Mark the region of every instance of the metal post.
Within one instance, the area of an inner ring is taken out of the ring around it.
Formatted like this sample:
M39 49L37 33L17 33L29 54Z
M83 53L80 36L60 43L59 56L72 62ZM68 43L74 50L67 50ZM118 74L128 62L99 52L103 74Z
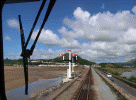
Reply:
M5 86L4 73L4 66L3 53L3 40L2 27L2 9L5 2L6 1L1 1L1 5L0 9L1 7L0 18L0 75L1 79L0 86L1 86L0 91L0 100L7 100L5 92Z
M71 51L69 51L69 78L71 78Z
M74 58L72 58L72 72L74 72Z

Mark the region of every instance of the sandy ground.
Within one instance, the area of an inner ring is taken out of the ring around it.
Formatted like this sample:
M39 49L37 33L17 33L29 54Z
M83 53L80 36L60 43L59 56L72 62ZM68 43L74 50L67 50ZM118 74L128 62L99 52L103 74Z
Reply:
M68 67L54 67L56 68L52 67L29 67L28 69L29 75L28 79L28 83L30 83L34 82L38 80L39 79L35 77L40 77L44 79L50 79L60 77L56 75L52 75L55 74L59 74L64 75L67 71ZM24 69L22 68L13 67L7 68L5 66L4 70L5 78L5 89L6 91L9 90L25 85L24 73ZM80 67L79 67L75 68L76 75L77 74L82 71L82 68Z

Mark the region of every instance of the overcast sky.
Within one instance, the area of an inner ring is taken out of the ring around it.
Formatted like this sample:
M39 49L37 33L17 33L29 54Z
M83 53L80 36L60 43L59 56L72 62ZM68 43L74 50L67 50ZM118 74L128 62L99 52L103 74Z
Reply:
M37 44L36 45L33 55L32 54L31 59L49 59L57 57L61 53L65 53L65 50L68 49L72 50L72 53L76 53L80 56L90 61L93 61L97 63L104 62L124 62L134 58L136 58L136 1L134 0L75 0L57 0L55 5L42 31ZM8 4L4 5L2 14L3 28L4 55L4 58L16 59L20 58L21 48L21 42L19 26L18 15L21 15L21 18L24 30L25 38L27 39L29 33L34 21L42 1L38 2L35 2L15 4ZM37 34L45 14L49 1L47 1L40 17L37 24L27 48L30 48Z

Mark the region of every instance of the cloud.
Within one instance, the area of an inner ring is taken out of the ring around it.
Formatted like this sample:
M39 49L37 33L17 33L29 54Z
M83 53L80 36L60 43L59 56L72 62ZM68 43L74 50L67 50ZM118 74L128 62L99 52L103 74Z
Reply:
M132 12L135 13L136 13L136 7L135 5L132 9Z
M5 38L5 40L10 41L12 41L12 39L7 35Z
M65 48L78 48L80 44L79 43L78 41L72 38L68 37L63 37L61 40L58 35L54 33L50 30L45 30L43 29L39 37L38 41L45 44L50 45L58 45ZM32 38L33 41L35 39L37 35L39 30L38 30L33 33L31 38ZM60 31L63 31L63 29L61 30L60 28Z
M109 11L103 12L99 12L93 15L87 11L82 10L80 7L76 7L78 8L74 11L73 15L75 18L76 19L65 18L63 21L63 23L67 26L61 26L63 27L57 31L63 35L61 36L66 36L71 38L75 38L81 40L86 40L90 43L84 43L81 45L80 43L80 50L78 50L79 55L89 60L99 62L111 62L126 61L131 59L132 57L133 59L136 52L136 47L135 49L136 43L135 38L136 38L135 34L136 28L136 18L134 14L133 14L128 10L126 10L115 13L114 14ZM135 7L134 6L132 10L133 12L135 11ZM84 16L82 16L80 15L84 14ZM86 13L86 14L83 13L87 12ZM70 28L70 32L69 30Z
M132 44L136 44L136 28L130 28L124 33L123 37L122 42L124 42L124 43L132 45ZM120 41L121 41L121 40L120 39Z
M83 21L87 21L90 15L91 14L87 11L83 11L80 7L77 7L77 8L74 12L73 14L75 18L83 20Z
M98 13L91 16L91 15L88 11L84 11L79 7L77 7L73 14L75 18L75 20L67 18L66 18L63 20L64 24L69 28L62 26L62 28L58 30L62 35L63 36L71 37L72 38L76 38L84 40L93 41L113 42L118 41L124 38L122 38L124 34L128 30L133 27L134 29L136 26L136 19L134 15L135 14L130 13L130 11L129 10L125 10L121 12L116 12L118 13L113 14L110 12L109 11L101 13L101 12ZM70 27L70 31L68 30Z
M13 53L4 52L4 59L7 58L12 59L16 59L23 58L19 55L22 53L17 53L11 52Z
M33 55L29 57L31 58L29 59L52 59L59 56L59 53L63 53L65 52L61 50L57 50L53 51L50 47L48 50L40 49L39 50L35 49L34 50ZM4 58L15 59L23 58L19 55L22 53L17 53L11 52L13 53L4 52Z
M13 18L14 19L8 19L7 21L7 25L12 28L18 29L19 27L19 22L17 20Z
M59 45L60 44L60 40L59 37L50 30L45 30L43 29L39 37L38 41L45 44L50 45ZM36 31L33 33L31 38L33 39L31 40L35 40L36 37L39 31L38 29L37 31Z
M55 33L52 31L43 29L38 41L39 42L49 45L57 45L62 47L71 49L72 53L76 53L83 58L91 61L98 62L120 62L120 61L124 62L136 57L136 28L136 16L135 14L136 10L136 6L134 6L131 11L129 10L117 11L116 13L112 13L109 11L101 12L95 13L97 14L92 14L88 11L84 10L80 7L77 7L73 12L73 18L72 19L67 17L63 19L64 26L63 26L57 31L61 34L61 38ZM50 47L48 50L40 49L39 50L35 49L33 54L31 58L34 59L49 59L57 57L60 53L64 53L64 51L62 50L57 50L53 51ZM34 32L32 36L32 40L34 40L38 32L38 30ZM104 9L104 5L100 8ZM83 41L81 45L79 41ZM130 12L132 11L133 13Z
M61 46L65 48L70 48L70 49L74 48L78 48L76 49L80 48L80 45L78 41L70 38L62 38L61 41Z
M76 53L80 56L88 60L98 62L112 62L127 61L136 56L136 40L135 42L136 35L135 37L136 29L136 20L135 15L130 12L129 10L119 11L115 13L114 14L109 11L103 12L99 12L93 15L87 11L82 10L80 7L76 7L78 8L74 10L73 15L75 19L71 19L67 17L63 19L63 23L66 25L61 27L58 31L62 35L62 39L61 39L51 31L47 31L51 34L45 36L46 32L45 33L46 30L43 31L44 35L41 35L41 38L39 38L39 41L46 44L52 44L59 45L64 48L70 48L74 54L75 53ZM84 44L79 44L78 40L82 40ZM56 51L48 50L50 51L50 55L55 53L54 52ZM133 7L132 11L134 12L135 7ZM85 43L84 40L88 41L88 43ZM51 42L47 42L47 40L49 41ZM48 39L45 38L49 37L48 38Z
M132 45L124 44L123 45L116 42L92 42L90 43L83 43L81 47L82 47L82 48L79 53L79 55L80 55L85 58L86 58L91 61L100 62L112 62L127 61L131 59L136 56L136 45Z
M105 4L102 4L101 9L104 9Z
M34 59L52 59L59 56L60 53L64 53L63 52L62 50L57 50L53 51L50 47L48 50L40 49L39 50L35 49L34 50L33 55L29 58Z

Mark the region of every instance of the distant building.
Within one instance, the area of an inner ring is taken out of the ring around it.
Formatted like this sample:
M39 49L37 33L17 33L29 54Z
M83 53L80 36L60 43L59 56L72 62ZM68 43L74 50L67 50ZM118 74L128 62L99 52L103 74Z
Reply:
M90 65L83 65L87 68L90 68Z
M94 67L102 67L98 64L93 64L95 65L91 65Z
M122 67L126 68L130 68L132 66L126 66L128 65Z

